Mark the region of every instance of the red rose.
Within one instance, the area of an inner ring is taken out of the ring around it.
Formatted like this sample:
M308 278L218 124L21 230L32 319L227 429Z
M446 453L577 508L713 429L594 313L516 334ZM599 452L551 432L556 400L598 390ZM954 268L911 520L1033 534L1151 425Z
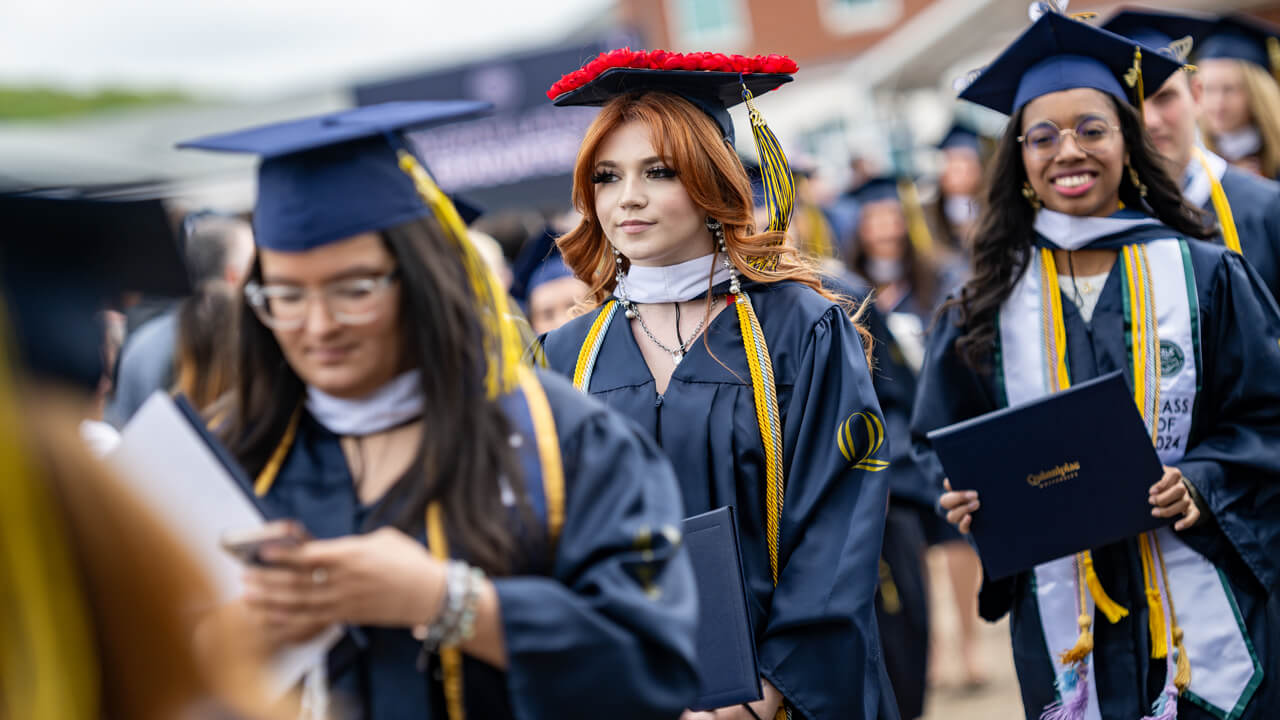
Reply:
M711 66L705 69L719 71L733 71L733 66L730 59L727 55L720 53L714 53L709 56L708 60Z
M646 67L653 69L663 69L665 61L672 54L664 50L655 50L648 53L647 62Z
M748 73L752 72L752 64L750 59L742 55L735 54L730 56L730 63L733 69L733 71L741 73Z

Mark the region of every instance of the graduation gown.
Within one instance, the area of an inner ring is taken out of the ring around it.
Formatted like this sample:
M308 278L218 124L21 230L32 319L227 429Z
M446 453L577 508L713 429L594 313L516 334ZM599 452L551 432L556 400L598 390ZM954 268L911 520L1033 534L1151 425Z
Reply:
M1261 683L1236 718L1249 720L1273 717L1280 700L1280 613L1269 597L1280 585L1280 426L1280 316L1256 271L1238 256L1222 247L1190 240L1189 247L1197 290L1203 367L1202 386L1192 419L1187 451L1177 466L1197 489L1208 506L1198 525L1177 535L1217 567L1234 595L1241 623L1262 671ZM1097 573L1106 592L1131 614L1112 625L1099 613L1094 622L1094 674L1104 720L1134 720L1148 715L1166 679L1164 659L1152 660L1142 570L1136 537L1091 550ZM938 323L930 339L911 423L917 456L939 487L945 475L925 436L928 431L1001 408L993 372L972 370L956 353L958 312L953 310ZM1066 648L1046 648L1030 572L982 585L979 600L980 615L992 621L1010 613L1013 651L1027 719L1035 720L1055 698L1054 673L1049 656ZM1072 383L1078 383L1130 365L1125 340L1126 324L1121 293L1122 263L1117 259L1088 324L1065 293L1062 302ZM1217 717L1184 696L1178 701L1179 720Z
M939 494L916 465L911 450L909 423L917 380L881 313L873 303L866 308L862 323L873 336L873 384L884 418L890 465L885 471L890 485L890 507L886 520L876 610L887 673L892 684L900 717L909 720L923 714L927 675L929 636L928 588L924 556L931 529L950 527L938 518L935 509ZM844 273L831 287L860 301L868 295L865 283L852 273Z
M840 307L799 283L743 283L760 321L772 361L783 431L785 486L778 553L779 581L775 592L767 547L765 458L738 318L731 308L718 315L677 366L665 394L660 396L628 323L620 313L605 333L588 391L655 438L676 469L685 508L691 515L731 504L737 512L748 597L762 675L774 684L801 718L876 718L883 674L874 605L888 491L886 473L854 470L838 448L837 430L856 412L880 413L858 333ZM544 345L549 367L571 376L597 309L546 335ZM714 289L717 296L727 293L728 282Z
M493 579L497 592L509 664L505 673L464 655L465 709L471 718L675 718L698 690L693 666L696 596L690 560L664 537L662 528L680 528L683 507L669 465L655 447L614 414L577 392L563 379L543 371L538 377L544 387L560 441L565 484L564 523L553 558ZM446 718L437 659L423 673L415 667L421 647L408 628L352 628L330 655L330 680L342 720L415 720ZM304 412L293 445L274 483L260 501L269 516L300 519L315 537L329 538L370 531L383 513L360 503L338 438ZM522 536L535 543L541 536L521 530ZM652 539L648 550L637 541L642 537ZM426 416L425 422L449 421Z
M1280 183L1265 179L1233 166L1228 166L1221 179L1223 191L1227 198L1245 257L1255 268L1274 297L1280 296ZM1204 208L1217 218L1211 201Z

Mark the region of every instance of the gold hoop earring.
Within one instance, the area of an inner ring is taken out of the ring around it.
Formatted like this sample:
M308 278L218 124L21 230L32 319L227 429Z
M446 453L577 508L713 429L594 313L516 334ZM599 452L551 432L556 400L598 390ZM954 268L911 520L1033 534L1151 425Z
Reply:
M1133 186L1138 190L1140 197L1146 198L1148 193L1148 188L1142 183L1139 175L1135 168L1130 164L1126 163L1129 173L1129 178Z
M1038 210L1041 208L1042 204L1034 189L1030 184L1029 181L1024 181L1022 189L1022 195L1033 208L1033 209Z

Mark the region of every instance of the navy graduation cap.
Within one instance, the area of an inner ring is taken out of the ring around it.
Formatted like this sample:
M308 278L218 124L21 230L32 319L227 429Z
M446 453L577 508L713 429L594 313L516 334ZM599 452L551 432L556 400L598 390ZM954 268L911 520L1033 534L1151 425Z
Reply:
M885 175L870 178L848 194L860 205L888 201L901 202L899 191L899 183L896 177Z
M579 69L564 76L546 92L557 106L602 106L618 96L649 91L667 92L680 96L702 110L716 122L726 140L732 145L735 137L733 123L727 109L743 102L747 104L753 138L758 154L765 200L770 220L768 231L786 232L794 205L795 183L785 153L752 101L756 95L771 91L791 80L798 67L790 58L779 55L749 57L706 52L690 53L671 53L663 50L637 51L624 48L601 54Z
M1055 11L1045 13L1026 30L991 64L979 72L958 97L1010 116L1035 98L1054 92L1079 88L1093 88L1140 107L1142 99L1158 90L1170 75L1181 67L1181 63L1155 52L1142 52L1138 43L1111 32L1097 28Z
M485 324L486 392L493 399L515 387L524 346L517 322L508 308L506 295L470 241L461 213L409 149L399 132L476 117L492 109L489 103L473 101L407 101L385 103L226 133L183 142L178 147L261 155L254 219L255 239L259 247L282 252L305 252L363 233L386 229L419 218L434 216L456 251Z
M956 148L967 148L980 153L980 139L978 134L972 130L957 123L953 124L936 146L940 150L944 150Z
M385 229L432 213L411 173L400 166L408 145L397 135L401 130L416 129L479 116L492 108L488 103L473 101L409 101L374 105L179 142L178 147L260 155L254 223L256 244L275 251L301 252L365 232Z
M1192 50L1214 27L1215 19L1211 17L1126 7L1121 9L1100 27L1104 29L1135 41L1178 62L1186 62Z
M113 200L95 199L84 189L66 189L38 194L0 195L0 220L5 228L0 240L0 292L4 297L8 319L17 342L19 362L32 374L92 391L102 377L104 328L98 317L101 310L116 306L121 294L131 291L163 296L181 296L189 293L189 283L178 238L162 199Z
M1280 27L1261 20L1240 14L1232 14L1219 18L1198 50L1195 58L1199 61L1214 59L1235 59L1252 63L1275 75L1280 74Z

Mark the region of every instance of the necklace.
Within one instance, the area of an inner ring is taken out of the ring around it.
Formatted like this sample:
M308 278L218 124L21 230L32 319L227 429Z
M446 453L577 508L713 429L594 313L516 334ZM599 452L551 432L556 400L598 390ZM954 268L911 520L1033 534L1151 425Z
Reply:
M695 328L688 341L680 341L677 348L671 348L660 341L647 325L637 306L629 301L623 301L629 317L633 316L638 319L643 333L660 349L670 355L675 366L681 362L691 344L698 336L706 323L708 314L704 315ZM679 341L678 320L677 322L677 338ZM678 310L679 304L674 303Z

